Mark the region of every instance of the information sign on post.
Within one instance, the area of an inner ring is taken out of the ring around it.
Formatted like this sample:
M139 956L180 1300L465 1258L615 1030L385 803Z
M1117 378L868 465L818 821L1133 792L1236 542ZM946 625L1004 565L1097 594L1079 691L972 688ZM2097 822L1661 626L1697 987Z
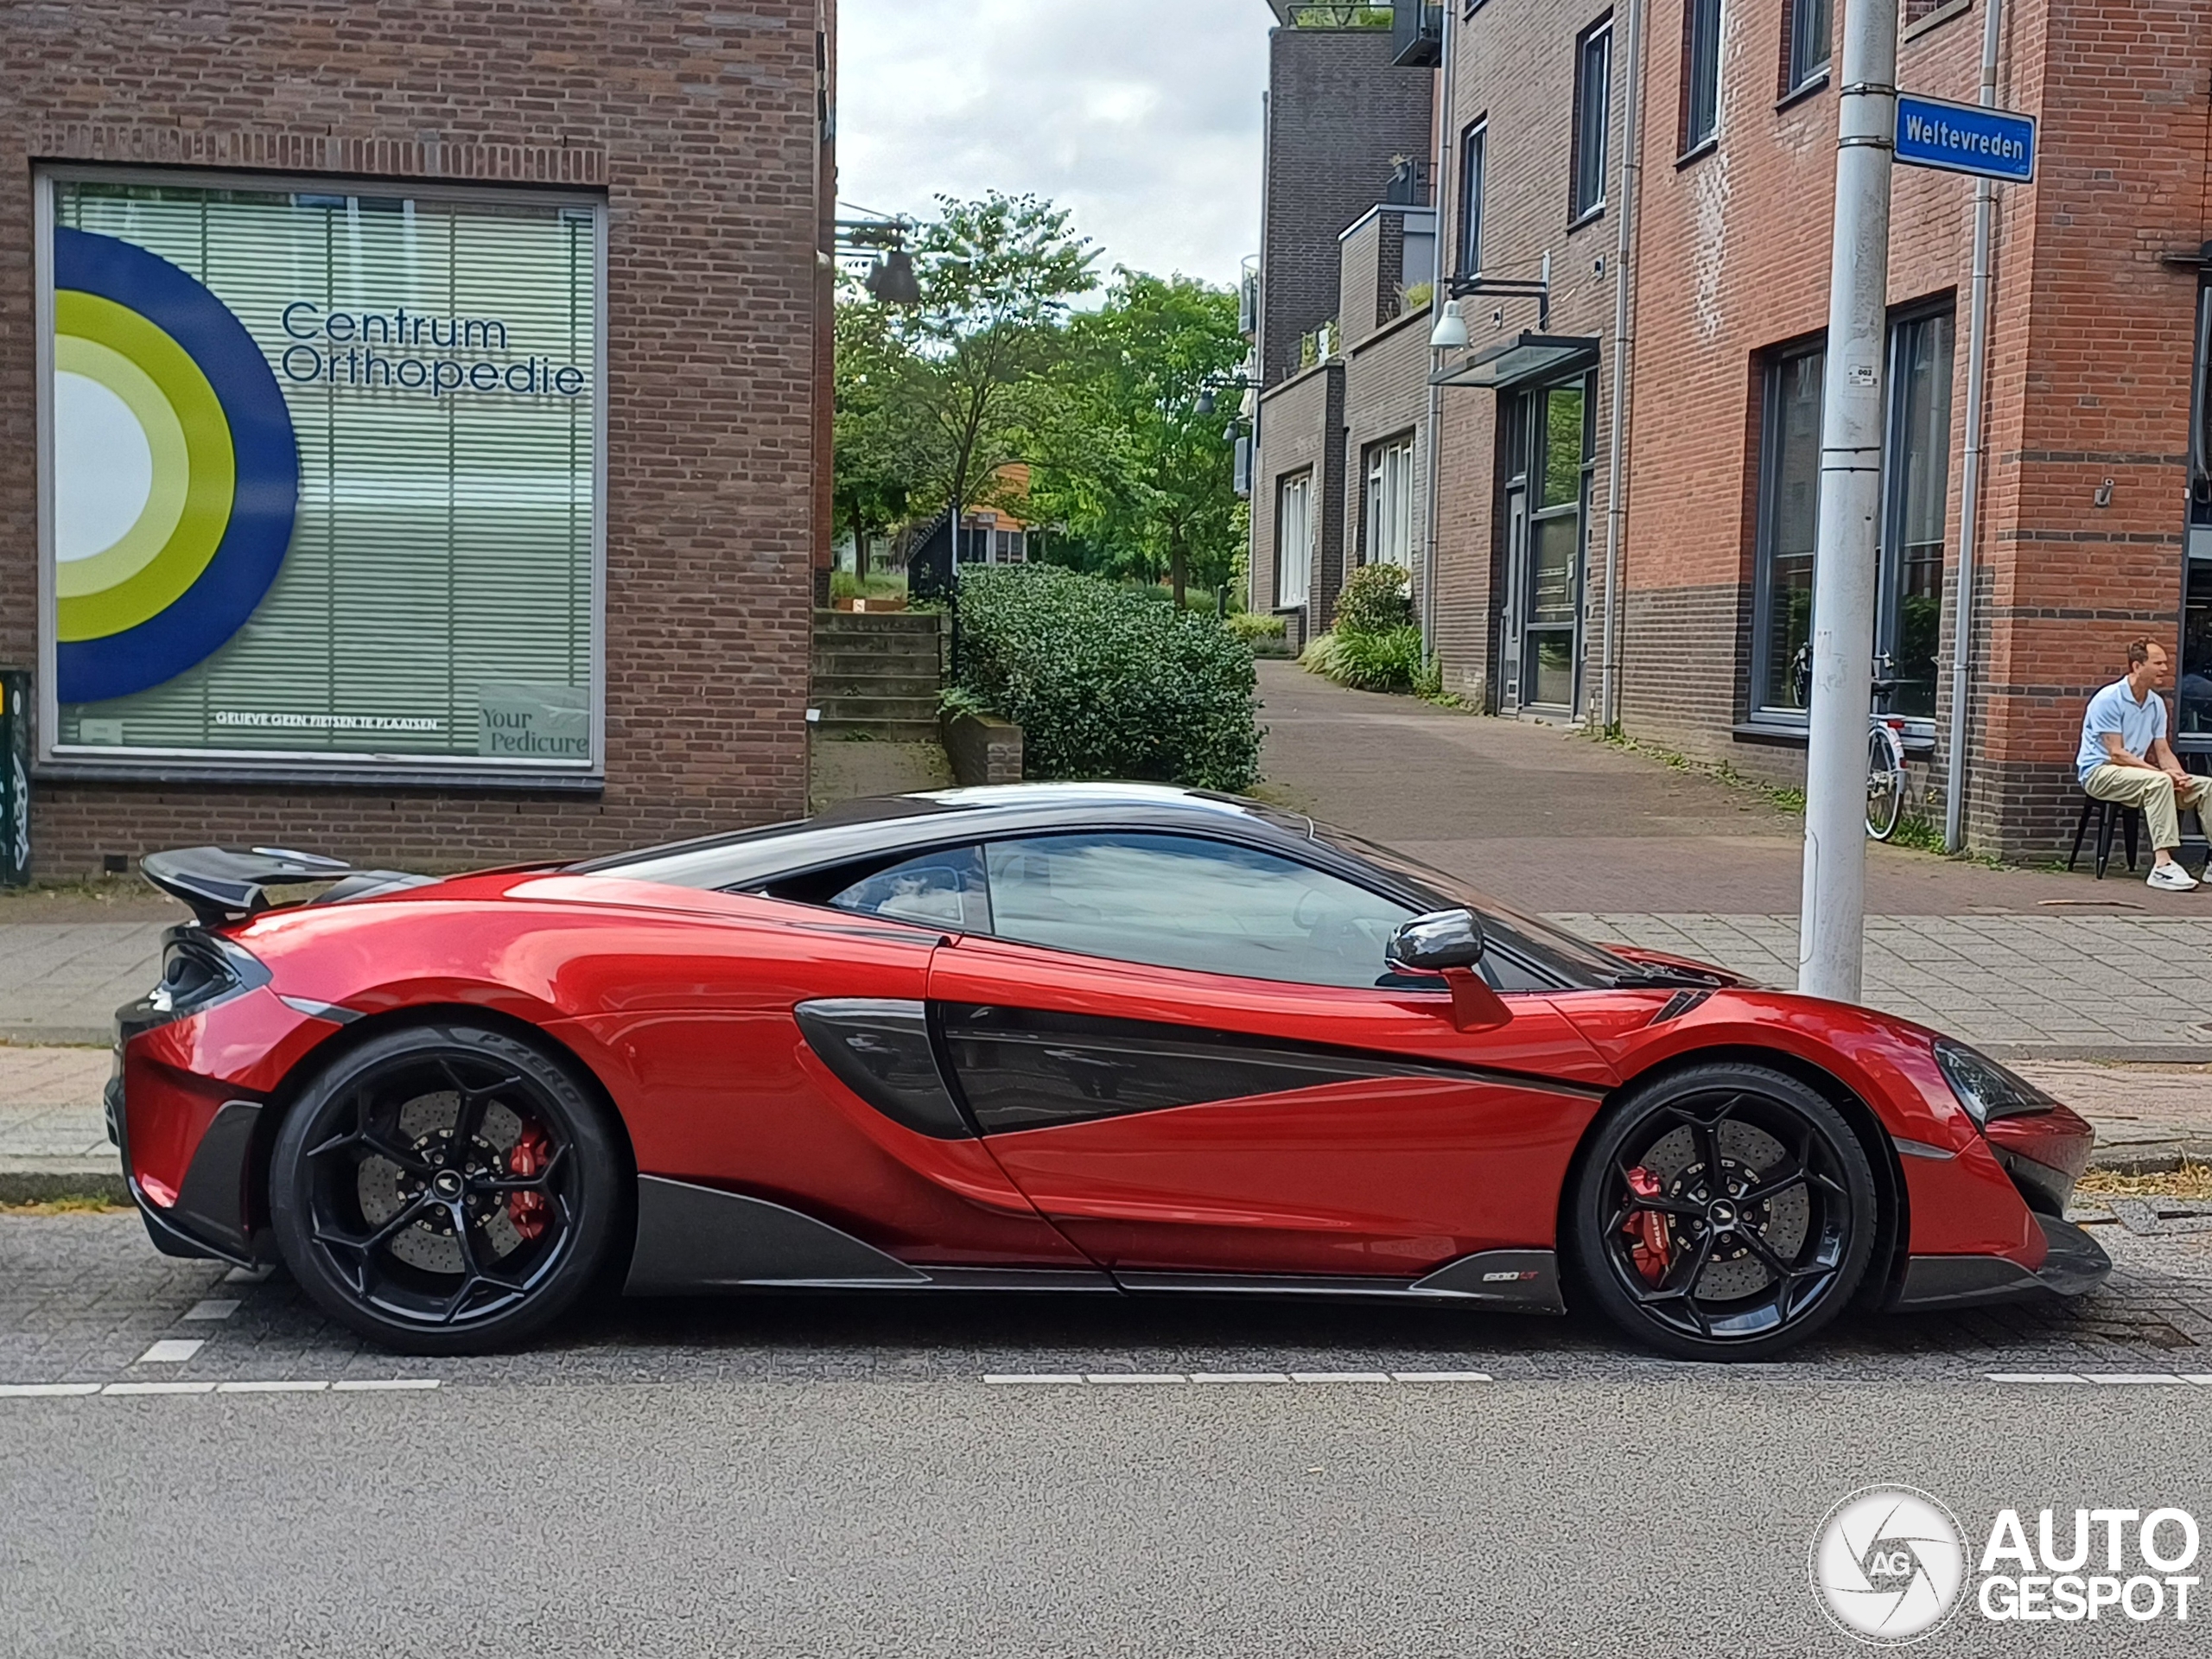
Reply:
M2033 117L1908 94L1898 95L1895 157L1901 163L2019 183L2032 183L2036 171L2037 123Z

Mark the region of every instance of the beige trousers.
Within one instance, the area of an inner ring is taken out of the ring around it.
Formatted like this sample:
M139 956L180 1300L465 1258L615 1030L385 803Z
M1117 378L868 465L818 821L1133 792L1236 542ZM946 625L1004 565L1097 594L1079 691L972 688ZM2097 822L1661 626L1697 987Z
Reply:
M2212 799L2212 778L2192 778L2187 785L2177 788L2171 776L2160 772L2106 764L2092 772L2083 785L2092 797L2139 809L2145 813L2152 848L2170 851L2182 845L2179 810L2189 808L2202 811ZM2212 833L2212 821L2204 827Z

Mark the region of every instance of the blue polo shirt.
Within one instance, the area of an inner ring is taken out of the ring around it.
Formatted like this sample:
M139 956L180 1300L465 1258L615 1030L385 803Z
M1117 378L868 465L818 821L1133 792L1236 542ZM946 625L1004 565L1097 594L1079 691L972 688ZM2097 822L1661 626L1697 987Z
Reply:
M2119 733L2124 750L2147 760L2151 745L2168 734L2167 711L2163 698L2153 690L2143 702L2138 703L2126 678L2099 691L2088 704L2077 764L2080 779L2085 784L2095 768L2110 763L2110 756L2102 740L2106 733Z

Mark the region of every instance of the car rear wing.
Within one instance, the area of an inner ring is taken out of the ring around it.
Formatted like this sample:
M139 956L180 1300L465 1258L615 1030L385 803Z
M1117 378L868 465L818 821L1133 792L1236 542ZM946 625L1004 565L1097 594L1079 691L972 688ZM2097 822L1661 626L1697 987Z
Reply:
M385 870L359 870L341 861L283 849L257 847L241 851L210 846L149 854L141 861L141 872L153 886L188 905L202 927L215 927L271 908L270 888L320 885L327 889L311 902L327 903L429 884L435 878Z

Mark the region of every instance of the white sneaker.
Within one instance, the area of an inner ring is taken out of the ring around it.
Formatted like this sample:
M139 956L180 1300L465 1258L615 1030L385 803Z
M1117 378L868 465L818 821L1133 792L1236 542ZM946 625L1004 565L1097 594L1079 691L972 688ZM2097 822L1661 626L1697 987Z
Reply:
M2177 861L2161 865L2154 864L2147 880L2147 886L2164 891L2183 892L2193 890L2200 885Z

